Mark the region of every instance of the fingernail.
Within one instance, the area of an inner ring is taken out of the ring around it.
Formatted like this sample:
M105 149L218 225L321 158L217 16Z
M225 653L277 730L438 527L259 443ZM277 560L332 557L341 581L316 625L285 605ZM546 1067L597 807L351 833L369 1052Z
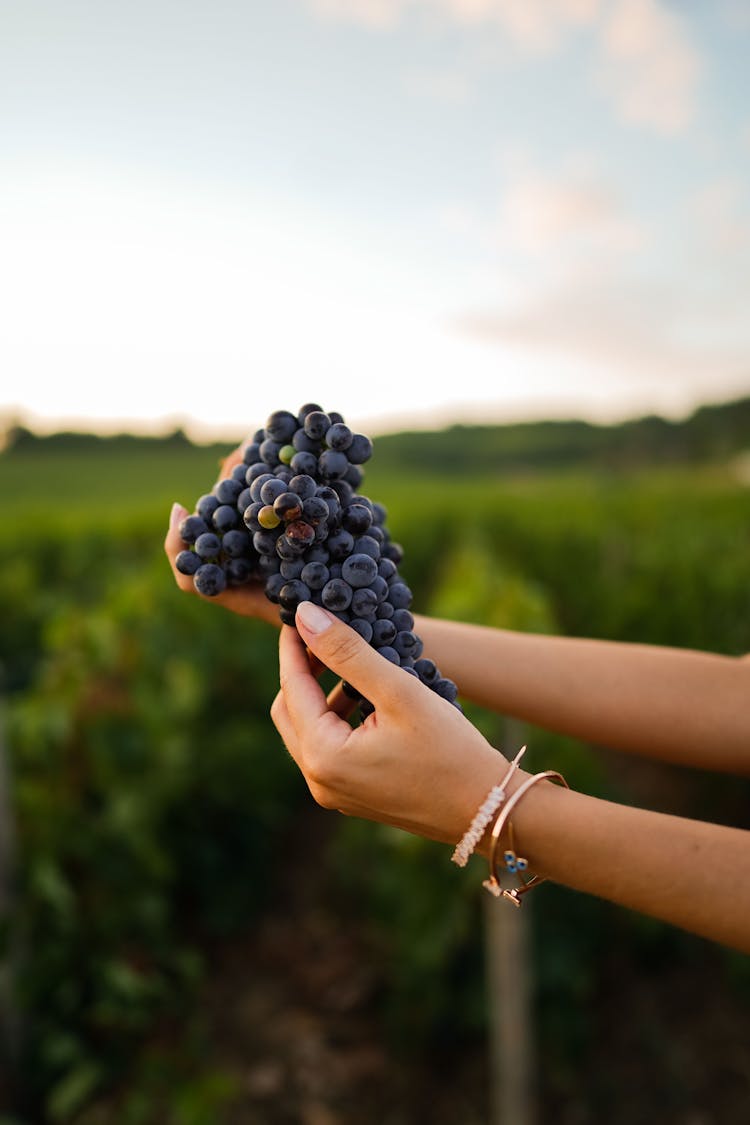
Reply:
M170 528L176 528L179 524L186 513L186 511L180 503L174 502L170 512L169 522Z
M332 624L334 619L324 608L320 607L309 601L304 601L298 605L296 612L296 618L310 633L317 634L322 632L328 628Z

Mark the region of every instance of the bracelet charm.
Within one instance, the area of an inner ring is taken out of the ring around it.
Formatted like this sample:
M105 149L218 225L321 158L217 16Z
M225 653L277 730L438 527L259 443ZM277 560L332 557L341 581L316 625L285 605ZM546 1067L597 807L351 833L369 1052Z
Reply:
M485 889L495 897L508 899L517 907L521 906L522 896L535 886L545 881L545 877L536 875L527 878L523 875L528 869L528 860L516 853L513 836L513 828L510 818L512 811L532 786L544 780L554 781L569 789L568 783L558 771L544 771L529 778L516 790L497 815L491 831L491 842L489 858L489 876L482 884ZM516 876L518 883L512 889L503 888L497 873L497 852L499 840L507 824L509 843L503 854L504 867L508 873Z

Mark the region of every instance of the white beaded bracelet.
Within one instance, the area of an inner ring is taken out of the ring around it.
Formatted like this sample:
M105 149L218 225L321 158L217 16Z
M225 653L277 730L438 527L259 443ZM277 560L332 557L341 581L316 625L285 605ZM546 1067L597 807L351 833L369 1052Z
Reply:
M493 787L477 811L467 831L456 846L451 858L454 863L461 867L465 866L493 817L506 798L506 786L516 769L526 749L524 744L510 764L506 773L498 785Z

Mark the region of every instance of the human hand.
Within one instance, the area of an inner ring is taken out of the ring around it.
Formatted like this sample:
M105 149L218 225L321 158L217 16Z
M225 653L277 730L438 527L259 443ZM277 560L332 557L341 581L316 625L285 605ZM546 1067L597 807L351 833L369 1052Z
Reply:
M506 771L508 763L457 708L382 656L353 630L323 609L307 602L298 607L295 627L283 626L280 638L280 689L271 708L271 719L307 782L313 796L321 806L390 825L441 842L456 843L465 832L481 802ZM321 664L352 685L376 707L363 724L353 728L338 712L340 707L327 699L316 677Z
M179 524L190 512L177 502L170 513L169 527L164 543L164 548L178 587L185 592L192 593L206 601L220 605L240 615L261 619L277 627L281 625L277 606L266 597L262 582L256 578L241 586L227 588L220 594L210 597L199 594L194 585L192 577L182 574L177 570L175 560L185 545L179 534ZM217 480L230 476L233 468L243 460L244 443L230 453L221 464Z

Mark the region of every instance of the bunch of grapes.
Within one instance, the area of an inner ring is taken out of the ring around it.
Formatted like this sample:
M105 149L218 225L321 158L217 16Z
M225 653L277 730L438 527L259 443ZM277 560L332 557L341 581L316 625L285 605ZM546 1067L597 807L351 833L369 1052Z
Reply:
M340 413L326 412L316 403L307 403L297 412L275 410L243 450L243 461L197 501L194 512L182 521L179 531L185 547L176 558L177 570L192 577L197 592L209 597L254 580L262 582L266 597L279 607L280 621L294 626L296 607L304 600L323 606L359 633L378 653L460 709L456 686L424 655L411 610L413 593L398 570L404 553L388 532L385 508L361 493L365 464L373 454L372 442L366 435L352 431ZM343 687L365 718L374 707L346 682Z

